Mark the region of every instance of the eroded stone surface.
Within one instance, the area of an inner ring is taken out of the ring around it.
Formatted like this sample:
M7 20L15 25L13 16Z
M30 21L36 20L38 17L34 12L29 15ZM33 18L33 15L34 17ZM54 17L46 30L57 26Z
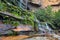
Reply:
M52 9L54 11L58 11L60 8L60 6L57 6L58 5L60 5L60 0L32 0L31 3L36 4L41 6L39 7L35 7L35 6L31 4L32 5L28 5L31 11L32 9L33 11L40 8L44 8L48 6L55 5L56 5L56 6L53 6Z
M14 27L8 24L7 25L5 24L0 24L0 34L6 34L12 31L9 31L14 28Z
M47 40L47 38L45 37L32 37L34 38L24 39L27 40Z
M12 30L15 31L32 31L33 27L30 25L26 25L20 24L22 25L18 25L15 29Z

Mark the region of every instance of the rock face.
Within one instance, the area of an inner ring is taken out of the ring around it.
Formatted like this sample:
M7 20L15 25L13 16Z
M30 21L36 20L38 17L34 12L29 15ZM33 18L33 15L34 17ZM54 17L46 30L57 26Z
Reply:
M14 29L13 30L13 31L18 33L20 35L30 35L31 34L32 35L34 31L32 30L34 30L32 26L30 25L25 25L21 24L19 25Z
M23 9L27 9L27 1L29 0L20 0L19 4L18 2L19 6L20 7Z
M32 37L34 38L24 39L27 40L50 40L46 38L48 37Z
M51 5L56 5L56 7L55 6L53 6L53 10L55 11L57 7L57 10L59 10L60 9L60 0L20 0L19 6L20 5L20 6L22 9L28 9L29 10L35 11L36 9L39 9L39 8L44 8L50 5L51 6ZM59 6L58 6L59 3ZM59 7L59 8L58 8Z
M40 4L41 0L31 0L32 3L36 4Z
M8 34L10 31L11 33L11 29L15 28L13 27L12 26L8 24L9 25L4 24L0 24L0 35Z
M31 0L28 6L31 6L29 7L31 10L35 10L40 8L44 8L50 5L51 6L51 5L55 5L55 6L53 6L53 10L55 11L55 10L59 10L60 9L60 0ZM40 7L36 7L37 5L40 5ZM35 4L36 6L32 5L32 4ZM33 3L31 4L31 3ZM36 4L38 4L36 5Z
M8 24L0 24L0 35L11 34L14 32L16 32L20 33L21 31L21 34L25 34L25 32L29 33L27 32L32 32L33 31L33 27L29 25L22 25L22 24L16 27L16 28Z
M60 0L43 0L41 1L42 7L47 7L49 5L55 5L60 3Z
M30 25L21 25L23 24L19 25L14 29L12 30L15 31L19 32L22 31L32 31L33 27Z

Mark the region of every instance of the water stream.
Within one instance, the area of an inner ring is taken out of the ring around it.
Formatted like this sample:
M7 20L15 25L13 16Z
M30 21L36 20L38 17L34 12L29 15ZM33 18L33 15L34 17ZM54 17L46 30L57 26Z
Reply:
M36 19L36 21L38 24L38 26L39 32L43 34L43 33L47 33L51 34L53 30L49 27L47 22L40 22L40 21Z

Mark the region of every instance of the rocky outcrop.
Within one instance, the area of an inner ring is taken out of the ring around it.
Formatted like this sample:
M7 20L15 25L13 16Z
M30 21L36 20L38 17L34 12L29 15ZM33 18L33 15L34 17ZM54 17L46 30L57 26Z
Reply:
M42 7L47 7L49 5L55 5L60 3L60 0L43 0L41 1Z
M14 29L12 30L17 32L24 31L33 31L33 27L30 25L25 25L21 24L19 25Z
M36 4L40 5L41 3L42 7L47 7L48 5L52 5L59 4L60 2L60 0L31 0L30 2L34 3L32 4Z
M11 30L15 28L8 24L0 24L0 35L2 35L7 34L13 32Z
M41 0L31 0L30 2L34 3L35 4L40 4Z
M60 0L31 0L30 3L28 6L31 6L29 7L31 10L35 10L40 8L44 8L48 6L56 5L55 6L53 6L53 10L55 11L55 10L59 10L60 9ZM40 5L40 7L36 7L37 5ZM32 4L36 4L36 6L33 5ZM32 4L31 3L32 3Z
M14 27L8 24L0 24L0 35L4 35L13 34L15 32L17 32L19 34L25 34L29 32L33 32L33 27L30 25L22 25L22 24L16 27ZM0 21L0 23L1 23L1 22Z

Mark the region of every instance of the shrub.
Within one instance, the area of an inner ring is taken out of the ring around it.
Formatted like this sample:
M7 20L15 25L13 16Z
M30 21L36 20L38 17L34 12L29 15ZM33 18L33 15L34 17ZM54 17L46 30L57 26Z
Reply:
M37 19L41 22L46 22L50 24L50 26L51 24L54 29L60 28L56 26L60 26L60 11L56 12L52 11L52 7L48 6L48 7L44 9L40 9L35 12L35 15Z

